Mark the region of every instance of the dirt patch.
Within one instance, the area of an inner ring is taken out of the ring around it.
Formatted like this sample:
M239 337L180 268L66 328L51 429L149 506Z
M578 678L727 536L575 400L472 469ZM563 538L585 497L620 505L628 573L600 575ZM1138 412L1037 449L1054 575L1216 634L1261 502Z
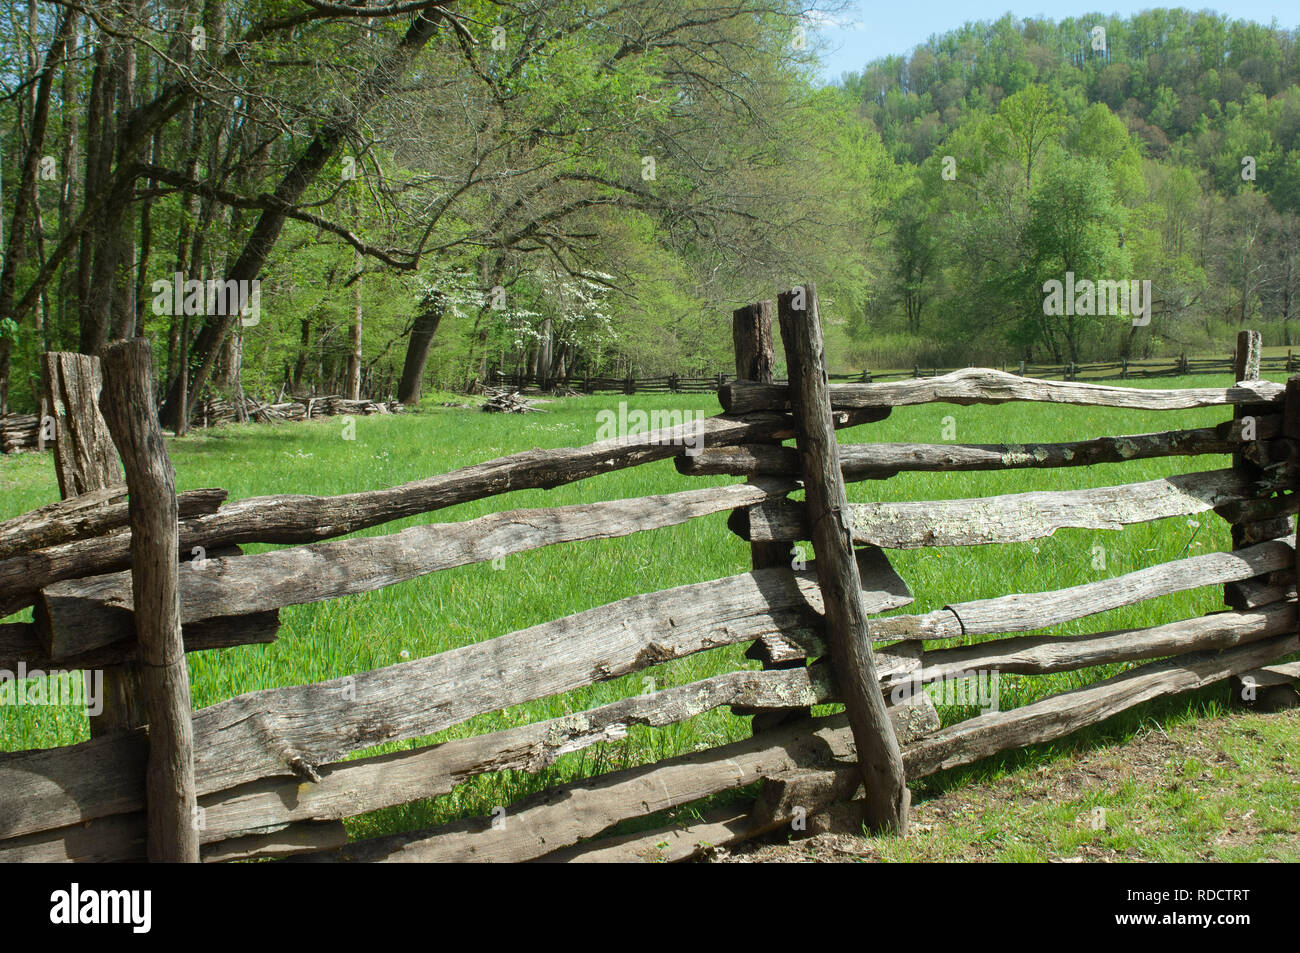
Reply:
M746 843L708 857L713 862L791 863L890 860L992 861L1018 859L1076 862L1167 860L1295 859L1300 856L1300 773L1285 752L1300 735L1300 709L1269 715L1235 714L1165 729L1148 727L1121 745L1071 754L982 783L965 785L913 803L909 836L903 840L861 837L855 805L840 805L810 821L808 832Z

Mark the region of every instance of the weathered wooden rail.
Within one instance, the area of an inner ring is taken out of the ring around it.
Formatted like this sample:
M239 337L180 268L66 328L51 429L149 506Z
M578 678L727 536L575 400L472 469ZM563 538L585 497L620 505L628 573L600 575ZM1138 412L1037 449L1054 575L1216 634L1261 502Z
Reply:
M1242 337L1235 387L1150 390L1037 380L980 369L892 383L827 383L814 288L783 294L779 309L791 383L773 383L772 307L758 304L735 313L737 369L744 379L721 387L727 413L704 422L701 443L681 427L572 449L525 452L390 489L331 497L266 497L226 502L219 489L172 495L149 412L127 413L111 402L151 391L139 378L143 343L118 346L100 398L96 361L51 354L49 385L69 431L54 445L65 500L0 524L0 613L34 607L34 621L0 624L0 667L114 667L119 701L86 743L0 754L0 860L234 859L275 856L317 860L676 860L777 829L861 793L865 821L877 829L906 829L909 781L1015 747L1048 741L1151 700L1225 681L1280 686L1300 673L1286 657L1300 650L1296 604L1295 449L1300 437L1300 377L1284 386L1258 380L1258 336ZM250 692L191 713L180 653L274 640L280 608L374 590L445 569L559 543L624 536L722 513L752 549L753 571L626 599L445 652L314 684ZM913 602L886 555L888 549L1018 543L1071 527L1107 529L1211 511L1233 525L1233 551L1186 557L1078 586L959 602L926 613L881 615ZM632 726L666 727L723 707L755 718L751 739L582 779L506 807L501 815L349 843L342 819L448 793L479 774L544 770L566 754L623 738ZM838 444L835 428L884 419L893 407L930 402L999 403L1015 400L1145 409L1221 407L1234 413L1219 426L1022 445ZM915 471L1016 470L1227 453L1233 466L1107 487L916 503L848 503L844 483ZM746 481L637 499L502 512L378 536L338 539L354 531L519 489L551 487L669 457L683 474L730 474ZM418 740L487 714L739 644L763 664L623 698L590 709L449 741L359 758L377 745ZM923 688L981 672L1041 675L1122 663L1136 668L1008 711L990 711L944 727ZM1039 631L1163 595L1222 585L1227 610L1136 629L1060 636ZM602 838L615 825L761 782L754 800L731 800L695 824ZM245 556L241 543L282 543L286 548ZM801 539L813 542L806 567L790 551ZM812 705L844 704L844 714L814 717ZM130 507L114 462L123 454ZM109 401L112 438L97 401ZM202 546L201 565L178 562Z
M1189 358L1184 354L1174 358L1122 360L1106 362L1046 364L1021 361L1018 365L1002 365L1002 371L1033 378L1100 382L1233 373L1234 358ZM677 374L646 377L618 377L569 374L562 379L540 382L549 386L564 386L586 393L687 393L712 392L733 380L760 380L756 374L721 372L711 376L682 376ZM863 370L857 373L828 374L829 381L872 383L909 378L940 377L958 370L916 365L910 370ZM1289 351L1286 355L1258 358L1258 371L1264 373L1289 374L1300 371L1300 357ZM536 375L518 372L506 373L494 367L489 370L487 385L520 388L539 385Z

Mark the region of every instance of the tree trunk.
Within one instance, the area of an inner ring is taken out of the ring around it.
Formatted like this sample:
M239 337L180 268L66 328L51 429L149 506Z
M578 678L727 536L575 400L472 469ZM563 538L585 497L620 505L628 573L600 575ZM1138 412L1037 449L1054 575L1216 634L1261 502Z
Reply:
M365 259L359 249L355 254L355 266L358 276L353 285L353 320L349 330L349 350L345 394L349 400L359 400L361 394L362 360L363 355L362 346L363 318L362 285L360 274Z
M536 383L538 387L544 389L548 386L552 375L553 359L553 349L552 320L548 316L543 323L537 349Z
M74 210L77 204L77 180L80 173L79 127L81 102L79 78L75 70L65 69L62 76L61 97L63 128L62 153L59 168L63 177L59 206L59 237L60 243L68 238L71 224L76 216ZM62 267L59 282L58 336L50 349L61 349L69 345L68 333L72 325L70 307L75 299L75 268L66 262ZM73 15L70 30L75 33L78 19Z
M432 341L446 308L441 293L435 291L422 302L421 310L413 325L398 390L398 399L402 404L413 405L418 403L425 369Z
M27 233L34 207L30 200L34 193L38 166L43 153L55 64L62 59L73 16L69 10L60 20L47 54L35 97L28 149L24 158L19 187L15 196L8 242L0 275L0 317L9 317L14 309L18 272L28 250ZM0 335L0 413L7 411L11 360L11 342L7 336Z
M300 349L292 372L291 388L292 394L301 394L302 379L306 366L309 354L311 321L311 317L300 319Z
M322 129L299 156L272 192L274 203L261 213L227 278L238 281L250 281L257 278L276 243L287 219L286 210L296 203L346 139L354 133L362 116L402 81L408 65L438 31L442 18L436 10L422 10L416 15L407 31L392 51L376 64L357 92L354 110ZM191 397L200 393L210 377L220 345L233 326L234 316L224 315L205 325L196 340L195 351L199 362L190 385ZM180 402L176 386L171 386L161 412L164 425L174 424Z

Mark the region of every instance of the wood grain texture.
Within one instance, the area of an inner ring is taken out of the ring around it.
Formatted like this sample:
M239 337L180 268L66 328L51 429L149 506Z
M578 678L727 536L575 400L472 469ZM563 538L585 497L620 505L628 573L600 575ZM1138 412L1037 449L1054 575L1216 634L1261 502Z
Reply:
M903 406L939 402L962 405L991 404L1026 401L1151 410L1168 410L1244 404L1281 405L1282 385L1263 381L1223 388L1140 389L1077 382L1037 380L986 368L970 368L931 378L869 384L855 383L829 385L831 405L835 410ZM789 386L738 381L724 386L718 395L727 413L744 413L761 410L783 410L789 407L790 391Z
M822 766L835 757L852 757L853 749L849 738L817 730L818 721L800 719L736 743L590 779L547 791L508 807L502 824L494 828L490 819L470 819L433 830L353 842L342 850L307 856L302 859L399 862L516 862L539 858L593 836L621 820L648 815L762 779Z
M178 512L174 472L159 424L153 395L156 389L149 340L140 338L111 345L102 357L106 384L102 404L105 420L123 461L128 486L132 560L131 583L143 699L148 720L149 751L146 774L146 805L147 851L150 862L199 862L199 852L195 816L194 739L190 685L180 625L177 534Z
M605 680L711 648L745 642L770 633L820 629L821 602L813 573L771 569L634 597L436 655L325 682L248 693L194 713L197 785L202 795L266 777L319 778L317 767L369 746L431 734L479 714ZM0 753L0 789L14 793L0 803L0 836L15 836L137 808L143 790L131 768L138 737L132 733L117 748L89 743L44 751ZM911 601L905 586L888 565L865 563L862 573L867 604L877 610Z
M1300 637L1290 633L1222 652L1201 653L1148 664L1081 689L1051 697L1014 710L982 715L927 735L902 749L909 778L915 779L1017 747L1051 741L1152 699L1193 691L1248 670L1256 658L1280 658L1300 648ZM670 831L588 842L571 849L558 851L548 860L675 861L695 858L712 846L727 846L761 833L750 814L742 814L717 810L700 823L674 834ZM825 741L831 764L797 766L788 773L797 774L804 791L828 790L839 800L843 791L856 787L858 779L849 729L842 714L814 720L808 729Z
M47 352L43 359L44 398L55 425L54 461L61 494L64 500L124 484L117 451L98 405L103 390L99 357L63 352ZM140 669L130 664L106 669L103 678L103 699L99 715L88 717L91 737L130 731L143 723L145 716ZM3 604L7 602L27 604L24 594L34 581L31 576L0 578L0 617L21 606ZM129 555L130 533L123 530L120 534ZM12 561L21 566L26 560L21 556ZM80 541L62 544L75 547L83 545ZM134 630L125 635L134 638Z
M1240 422L1215 427L1129 435L1056 443L1009 444L921 444L899 443L840 444L841 470L846 481L883 478L907 471L944 472L1073 467L1159 457L1230 453L1242 447ZM772 445L748 444L706 449L695 455L677 457L676 468L685 475L796 476L800 473L796 448ZM1270 439L1280 432L1280 414L1257 418L1257 439Z
M826 358L815 287L809 284L778 296L778 313L787 360L796 439L804 483L807 512L835 677L852 729L865 788L864 823L872 830L906 834L910 800L897 739L881 698L872 650L851 530L847 520L848 505L828 396Z
M763 301L735 310L732 317L733 345L736 378L764 383L773 381L776 359L774 347L772 303ZM791 566L790 545L788 541L750 543L751 565L756 569ZM753 713L752 730L756 733L798 717L805 717L812 713L805 709L791 709L786 711L759 711ZM776 639L780 636L770 636L757 640L750 648L746 656L760 659L765 668L793 667L802 664L798 658L780 659L765 644L768 638ZM796 477L800 474L797 458L790 477ZM750 714L742 709L738 714ZM678 460L688 458L683 454Z
M703 446L786 438L794 432L788 415L760 414L742 418L712 417L688 429L684 425L595 443L584 447L527 451L391 488L326 497L299 495L254 497L228 503L216 513L182 520L179 546L184 553L199 545L209 549L240 543L310 543L465 502L524 489L551 488L604 473L684 453L688 438ZM70 544L57 545L0 560L0 618L34 603L40 589L55 582L109 573L129 566L129 533L117 532ZM887 416L887 409L836 413L836 426L850 426Z
M798 768L792 771L764 777L758 796L748 808L728 805L705 813L701 820L684 827L679 825L626 835L590 839L538 858L542 863L670 863L694 859L731 845L789 826L797 817L807 822L835 803L850 801L861 788L861 781L856 772ZM906 704L889 708L900 744L907 746L939 728L939 716L928 696L920 694Z
M1266 607L1243 611L1227 611L1145 628L1110 631L1076 636L1032 636L995 640L972 645L930 650L921 654L919 666L909 671L900 668L894 675L882 676L882 687L889 691L905 687L914 692L924 684L967 676L974 671L1026 674L1046 674L1099 665L1172 656L1190 652L1226 649L1297 630L1297 614L1295 602L1278 602Z
M910 748L905 758L910 776L921 776L976 761L999 751L1046 742L1156 698L1193 691L1276 660L1300 649L1300 637L1291 632L1220 652L1195 653L1146 664L1099 682L1012 710L984 714L945 728Z
M1275 497L1271 500L1265 498L1221 509L1220 514L1231 523L1230 532L1233 550L1240 549L1266 539L1289 535L1293 521L1282 516L1295 514L1292 504L1300 502L1297 498L1285 499ZM1232 468L1248 481L1263 481L1269 474L1271 458L1276 455L1287 457L1294 456L1292 447L1273 448L1265 440L1256 440L1237 449L1232 455ZM1232 378L1240 383L1258 381L1262 349L1262 338L1258 331L1242 330L1237 335ZM1243 423L1249 418L1258 420L1261 408L1257 406L1239 405L1233 408L1233 423ZM1224 600L1227 605L1239 606L1243 600L1239 587L1248 581L1225 585ZM1271 504L1275 511L1271 513L1260 511ZM1277 503L1282 503L1285 509L1277 510Z
M1300 441L1300 375L1294 375L1287 379L1284 394L1284 413L1283 426L1284 436L1295 441ZM1300 592L1300 553L1292 569L1292 579ZM1300 488L1300 480L1295 479L1294 474L1290 489L1294 495ZM1300 524L1296 527L1300 531Z
M16 670L20 660L29 668L96 669L133 663L139 660L138 646L133 637L79 654L61 658L52 658L42 645L34 623L0 624L0 669ZM278 611L220 618L191 623L181 628L185 652L191 652L254 644L269 644L277 640L280 624Z
M116 451L99 407L102 379L99 359L93 356L66 352L48 352L43 356L45 397L55 424L55 464L61 495L66 498L121 484L123 479Z
M290 857L300 854L342 847L348 843L347 829L340 821L293 824L285 829L269 833L253 834L203 845L201 860L205 863L219 863L267 857Z
M1091 583L1037 593L1018 593L954 604L922 615L892 616L872 621L872 635L875 640L956 638L966 635L1007 633L1047 627L1171 593L1246 579L1295 564L1294 537L1261 543L1243 550L1207 554L1177 560Z
M691 519L783 496L793 485L772 480L766 483L715 487L642 498L495 513L461 523L421 525L385 536L357 538L234 557L206 559L202 568L186 569L181 575L181 617L183 623L221 616L236 616L361 593L406 581L438 570L485 561L558 543L612 538L683 523ZM34 615L47 651L55 657L83 652L120 640L128 629L132 604L129 573L121 573L56 583L43 589Z
M1122 485L1065 491L1041 491L968 499L847 504L846 515L855 543L898 549L1019 542L1048 537L1063 528L1118 530L1126 525L1203 512L1256 498L1260 489L1235 470L1227 469ZM737 514L728 524L749 540L807 539L811 531L808 504L789 500L776 500Z
M529 858L550 855L557 860L580 859L584 849L612 851L612 859L630 859L622 849L628 843L593 841L572 852L564 850L617 822L616 815L634 816L680 804L763 777L821 771L856 789L860 780L852 738L844 714L792 724L736 744L582 782L583 794L571 798L572 787L557 789L513 807L501 832L491 830L490 819L464 822L432 832L421 832L363 842L312 859L373 859L396 860ZM1263 668L1300 649L1300 636L1290 632L1223 651L1191 654L1146 664L1101 682L1009 711L981 715L906 744L903 753L909 776L914 779L1016 747L1050 741L1155 698L1191 691L1230 677ZM739 839L759 832L735 813L729 819L710 818L703 839L724 846L728 830ZM698 840L686 833L671 846L671 856L640 859L684 859L699 853ZM736 763L725 773L718 765ZM673 775L657 772L671 766Z
M31 551L99 536L128 524L127 487L122 484L104 488L53 503L0 523L0 560ZM228 494L223 489L199 489L178 495L178 508L181 518L215 513Z
M736 671L685 685L618 700L603 706L536 723L416 749L319 766L319 781L304 783L294 779L266 779L199 798L204 812L200 840L206 845L262 829L304 822L337 819L447 793L469 778L488 771L515 770L540 771L563 755L601 742L621 739L632 725L667 725L724 705L772 709L834 701L836 696L824 666L765 672ZM116 820L130 830L140 827L136 815L116 815L94 822L107 840L103 844L73 836L82 827L64 828L72 842L58 859L136 860L143 856L143 839L121 836ZM925 695L890 710L900 737L911 739L938 728L938 718ZM56 839L47 832L0 841L0 863L46 859ZM885 656L882 672L888 675L913 664L914 658ZM205 860L216 855L204 849ZM262 845L260 852L275 852Z
M1300 661L1266 666L1243 674L1243 678L1249 677L1257 687L1270 687L1293 684L1300 681Z

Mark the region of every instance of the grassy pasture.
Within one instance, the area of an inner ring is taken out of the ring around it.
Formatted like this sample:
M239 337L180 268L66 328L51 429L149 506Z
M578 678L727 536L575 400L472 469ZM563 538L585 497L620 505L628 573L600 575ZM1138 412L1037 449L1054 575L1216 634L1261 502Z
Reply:
M748 546L728 533L722 513L692 523L621 539L565 545L508 557L500 569L485 564L450 570L365 595L284 610L277 643L189 655L195 706L207 706L247 691L325 680L440 652L629 596L748 570ZM545 414L497 415L427 405L421 414L356 419L354 440L344 440L342 418L278 426L248 425L197 433L170 444L181 490L220 485L234 498L275 493L331 494L389 486L521 450L580 445L596 438L598 411L627 400L631 409L720 409L712 395L599 396L555 400ZM917 598L904 612L928 611L949 602L1076 585L1188 555L1229 548L1229 530L1213 513L1105 532L1064 530L1031 544L895 552L890 556ZM1065 440L1216 424L1231 415L1223 408L1164 413L1025 404L973 408L936 404L897 409L888 420L842 433L844 442L889 441L986 443ZM392 832L479 813L562 781L747 737L749 721L721 710L663 729L634 728L626 739L567 756L539 776L508 772L475 779L444 798L379 812L348 822L355 835ZM1228 465L1228 457L1216 456L1140 461L1067 469L989 473L913 474L849 485L851 500L939 499L1115 484ZM746 665L742 646L708 652L617 680L473 719L436 736L368 750L372 754L503 728L591 707L642 690L645 677L661 689ZM687 478L665 460L548 491L520 491L368 530L379 535L419 522L456 522L500 510L639 496L729 482L727 477ZM1206 692L1104 725L1077 738L926 781L931 789L1050 757L1053 750L1126 735L1144 719L1180 719L1221 708L1227 690ZM72 708L0 708L0 751L69 744L87 737L84 714ZM1163 598L1047 630L1074 633L1158 624L1223 608L1220 589L1208 588ZM59 496L49 457L27 454L0 458L0 519L16 515ZM1096 680L1125 666L1046 676L1002 676L1001 703L1005 709ZM1197 376L1151 386L1227 386L1228 378ZM944 707L945 724L976 711Z

